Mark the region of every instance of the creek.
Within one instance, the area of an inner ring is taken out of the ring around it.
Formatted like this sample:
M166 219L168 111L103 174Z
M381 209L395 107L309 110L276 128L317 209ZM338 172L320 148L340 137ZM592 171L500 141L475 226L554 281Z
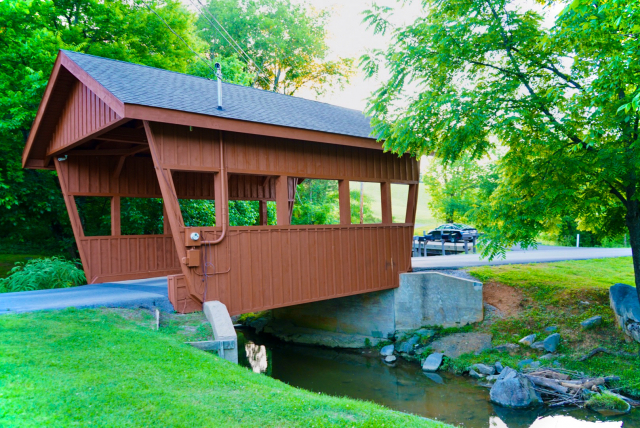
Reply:
M393 367L384 363L376 351L339 350L290 344L244 329L238 331L239 363L255 371L272 377L293 386L316 392L371 401L399 411L418 415L466 428L610 428L623 426L640 428L640 409L635 409L628 415L607 418L586 409L568 408L550 409L542 407L530 410L511 410L489 403L489 389L481 386L472 379L439 371L436 376L426 376L417 364L399 359Z

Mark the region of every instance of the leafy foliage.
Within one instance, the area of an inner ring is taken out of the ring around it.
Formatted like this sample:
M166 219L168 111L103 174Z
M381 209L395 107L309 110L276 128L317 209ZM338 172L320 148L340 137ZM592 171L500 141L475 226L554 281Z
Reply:
M448 223L456 222L474 224L474 210L478 208L486 197L490 196L497 185L497 175L493 172L495 165L491 163L480 163L466 155L455 161L445 165L432 158L423 176L423 180L426 190L431 196L428 206L437 218Z
M14 268L12 268L7 278L0 279L0 292L14 292L60 288L66 288L79 285L86 284L86 278L84 272L78 268L80 262L76 261L69 261L59 257L51 257L49 258L33 259L26 262L17 262Z
M604 392L596 394L590 397L586 404L589 408L606 409L620 411L625 411L629 409L629 404L617 396L608 391L604 391Z
M484 254L502 254L511 243L519 242L526 246L535 245L535 237L565 216L578 219L583 229L602 231L609 235L621 235L625 227L629 230L637 282L640 286L640 202L637 191L640 184L640 90L637 77L640 73L640 3L618 0L596 3L586 0L568 1L551 28L546 28L540 15L532 10L523 9L515 0L425 0L424 15L408 26L393 30L393 41L387 50L373 52L361 60L371 75L383 63L390 71L390 76L370 99L369 113L374 116L373 125L388 150L399 153L408 151L416 155L433 153L445 163L455 162L467 153L472 159L479 159L499 143L507 152L498 163L499 184L475 218L491 239ZM387 11L375 9L365 18L377 32L388 31Z
M338 182L334 180L321 180L307 179L297 186L296 196L291 223L294 224L338 224L340 220L339 207Z
M247 63L246 69L253 77L253 85L265 89L291 95L303 86L309 87L319 94L336 84L343 85L353 73L353 60L342 58L335 60L327 60L328 48L325 41L326 33L325 26L330 13L326 10L316 10L304 4L293 3L289 0L210 0L201 11L198 21L199 35L210 44L210 53L217 58L225 58L236 55ZM239 42L241 49L253 59L255 63L246 58L239 48L230 43L231 39ZM224 31L217 25L216 20L224 25Z

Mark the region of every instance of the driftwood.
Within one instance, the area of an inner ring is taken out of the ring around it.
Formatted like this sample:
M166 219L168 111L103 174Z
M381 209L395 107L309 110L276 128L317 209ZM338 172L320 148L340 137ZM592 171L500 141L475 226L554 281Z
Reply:
M597 347L577 360L583 362L584 361L590 358L599 353L604 353L615 356L624 357L636 357L640 356L640 354L636 353L618 352L609 350L603 347Z
M582 373L556 369L543 369L531 371L525 375L534 385L534 389L539 392L543 400L548 406L553 407L572 405L583 407L585 404L585 394L582 392L586 390L593 391L602 391L606 384L620 380L618 376L598 377L585 377ZM624 400L633 406L640 406L640 403L618 394L614 394Z

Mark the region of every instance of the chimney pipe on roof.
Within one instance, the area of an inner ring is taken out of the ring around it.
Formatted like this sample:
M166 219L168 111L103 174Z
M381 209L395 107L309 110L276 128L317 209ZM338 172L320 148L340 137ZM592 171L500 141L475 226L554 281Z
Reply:
M222 78L221 67L220 63L215 63L216 74L217 80L217 86L218 106L218 110L222 110Z

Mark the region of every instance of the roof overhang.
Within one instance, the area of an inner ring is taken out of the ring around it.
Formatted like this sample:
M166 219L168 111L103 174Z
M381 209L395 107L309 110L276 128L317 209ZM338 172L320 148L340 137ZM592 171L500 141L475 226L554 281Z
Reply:
M245 121L182 111L124 103L93 78L62 51L60 51L56 60L22 155L22 167L40 169L49 167L48 163L47 148L54 132L72 85L77 80L86 86L93 92L122 118L121 122L135 119L235 132L257 135L374 149L381 150L383 146L374 139L262 123Z

